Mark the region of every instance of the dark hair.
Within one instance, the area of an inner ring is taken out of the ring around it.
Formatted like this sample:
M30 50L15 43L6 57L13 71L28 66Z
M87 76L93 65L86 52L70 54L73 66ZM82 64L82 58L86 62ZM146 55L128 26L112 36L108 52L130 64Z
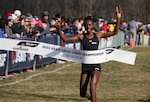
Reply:
M6 23L4 19L0 19L0 27L3 31L5 27L5 25Z
M93 21L93 18L90 16L88 16L84 18L84 22L88 21L90 21L88 20Z
M58 12L56 15L55 13L55 18L61 18L61 16Z
M65 16L61 16L61 19L65 21L66 20Z
M90 16L88 16L84 18L84 25L85 25L87 21L91 21L94 22L92 17Z

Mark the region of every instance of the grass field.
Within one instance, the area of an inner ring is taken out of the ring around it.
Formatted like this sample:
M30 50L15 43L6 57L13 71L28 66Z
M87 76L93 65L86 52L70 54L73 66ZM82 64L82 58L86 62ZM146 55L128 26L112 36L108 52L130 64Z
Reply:
M79 81L80 77L81 65L76 63L68 62L64 63L66 64L52 64L47 67L39 68L34 72L28 73L30 72L21 73L12 77L0 80L0 102L86 102L86 99L82 98L80 98L79 93ZM103 63L102 66L102 71L99 82L97 86L97 95L98 101L96 102L150 102L150 47L138 47L134 48L129 51L137 52L136 64L134 66L117 62L111 62Z

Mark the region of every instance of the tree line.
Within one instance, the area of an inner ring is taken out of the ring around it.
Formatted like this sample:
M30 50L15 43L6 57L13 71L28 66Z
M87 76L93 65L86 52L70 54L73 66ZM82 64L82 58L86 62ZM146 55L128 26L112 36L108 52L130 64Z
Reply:
M50 17L55 17L53 16L57 13L59 13L67 18L85 17L86 16L91 15L95 17L102 17L108 20L109 22L114 16L115 18L115 7L118 6L121 10L123 14L122 19L124 21L128 21L132 18L133 18L137 21L144 22L150 22L150 0L1 0L0 3L0 13L1 15L5 15L8 12L13 12L14 10L19 9L21 10L22 14L25 14L29 12L33 15L37 15L37 16L41 17L41 15L42 11L46 10L50 13Z

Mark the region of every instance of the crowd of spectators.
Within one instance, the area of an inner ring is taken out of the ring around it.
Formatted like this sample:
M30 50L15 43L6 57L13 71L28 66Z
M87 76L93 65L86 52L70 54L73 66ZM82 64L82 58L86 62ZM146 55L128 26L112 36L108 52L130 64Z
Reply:
M125 37L125 44L129 44L128 45L132 42L130 41L133 40L133 44L136 46L143 45L150 45L150 24L146 23L148 22L143 22L145 23L135 21L135 20L134 18L130 18L132 19L128 22L122 22L120 30L124 31Z
M84 26L84 17L76 18L64 18L66 17L59 15L61 14L56 14L55 17L51 17L51 19L48 11L43 11L41 15L41 18L35 15L34 17L31 13L27 13L26 15L22 15L21 10L15 10L13 13L9 12L7 13L5 18L0 15L0 37L3 38L16 38L27 37L25 38L39 36L43 35L46 36L51 35L58 32L55 32L55 27L54 27L56 20L61 20L62 24L62 28L61 26L62 32L63 30L65 34L79 34L83 32L86 32ZM125 45L130 45L130 40L133 39L134 39L135 45L150 45L150 36L149 38L150 32L150 24L146 23L142 23L138 22L133 19L129 22L122 21L120 25L120 30L124 32L125 36L124 34ZM114 31L116 19L115 18L110 21L112 22L109 22L105 19L103 17L99 17L97 18L93 18L95 25L93 29L94 32L101 32ZM104 39L103 40L102 38L103 42L107 42L108 37Z

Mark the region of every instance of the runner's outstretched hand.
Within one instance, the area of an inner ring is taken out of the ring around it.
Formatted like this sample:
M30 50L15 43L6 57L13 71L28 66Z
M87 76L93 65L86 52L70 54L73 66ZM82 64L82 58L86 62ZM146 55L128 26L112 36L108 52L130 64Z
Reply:
M121 10L120 12L119 7L116 7L116 16L119 18L121 18Z

